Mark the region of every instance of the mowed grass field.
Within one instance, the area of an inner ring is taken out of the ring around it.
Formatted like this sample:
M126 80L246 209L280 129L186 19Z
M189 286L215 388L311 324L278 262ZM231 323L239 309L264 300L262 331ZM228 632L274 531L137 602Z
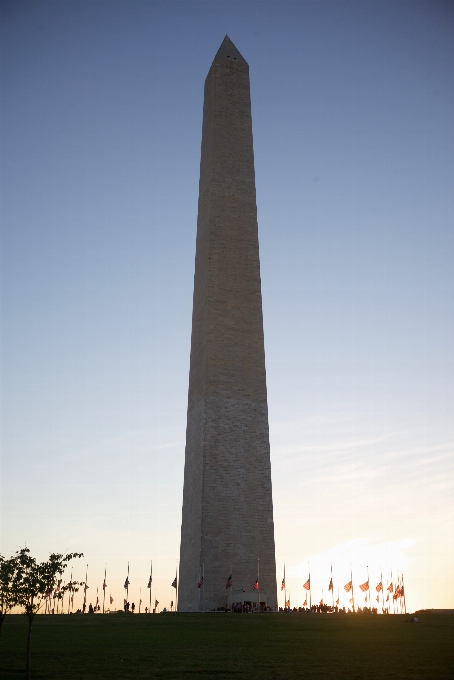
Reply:
M328 678L332 679L379 678L407 680L454 679L454 616L447 614L422 614L417 624L405 622L410 616L261 614L256 615L200 614L37 616L32 635L32 679L88 679L97 678L122 679L215 677L259 679ZM27 622L25 616L9 615L5 621L0 642L0 680L17 680L24 677Z

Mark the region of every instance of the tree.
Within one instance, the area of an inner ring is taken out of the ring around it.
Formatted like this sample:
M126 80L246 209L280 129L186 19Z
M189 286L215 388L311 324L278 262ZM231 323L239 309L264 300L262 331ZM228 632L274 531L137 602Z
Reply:
M15 579L17 575L17 562L15 556L8 559L6 559L0 554L0 636L1 634L2 625L6 615L16 604L15 591Z
M71 560L82 557L83 553L74 553L62 554L52 553L47 561L39 563L31 556L29 548L22 548L16 554L15 558L17 567L16 576L14 580L13 592L15 603L24 608L24 612L28 619L26 674L27 680L30 678L30 654L32 626L34 618L44 604L46 597L56 589L59 579L58 577L62 575ZM61 597L68 590L78 591L78 587L84 583L70 582L63 586L59 586L59 593Z

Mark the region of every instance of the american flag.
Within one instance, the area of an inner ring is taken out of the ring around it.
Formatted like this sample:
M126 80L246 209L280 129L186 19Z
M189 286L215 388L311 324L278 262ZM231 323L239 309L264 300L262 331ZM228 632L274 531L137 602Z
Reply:
M283 577L281 587L281 591L285 589L285 580Z
M129 578L127 577L124 584L124 589L127 589L129 586L130 585Z
M177 578L176 576L171 585L172 588L173 586L176 590L177 586Z
M197 588L201 588L203 585L204 582L203 575L197 584Z
M379 602L379 596L377 594L376 600L378 604Z
M89 586L85 583L84 588L85 593L86 591L89 587Z
M344 590L349 593L352 588L352 581L350 581L344 586Z
M287 600L285 604L286 607L290 607L290 600Z
M349 603L352 604L353 602L353 598L351 598L350 600L349 598Z
M232 575L230 574L227 581L226 585L226 589L230 588L232 585Z
M329 591L333 590L333 582L331 577L329 585L328 590Z
M336 605L339 605L339 599L336 600Z
M404 597L404 587L403 585L400 589L400 596L403 597Z
M323 597L320 601L320 606L323 606L324 604L324 602Z
M103 584L102 588L103 586L103 590L105 590L107 586L106 581L104 580Z
M379 583L378 583L376 587L376 591L379 592L383 590L382 582L381 582Z
M110 595L110 603L111 605L114 601L114 598Z
M159 605L159 601L157 600L155 600L155 608Z
M259 583L257 578L253 586L253 590L258 590L259 586Z
M307 598L306 598L303 604L303 606L307 606Z
M150 588L151 590L152 584L152 579L151 575L150 575L148 583L147 588Z
M172 600L170 605L172 609L174 603L173 602Z
M387 589L391 594L393 591L393 586L391 582Z
M310 590L310 578L306 581L307 582L303 584L303 588L307 590Z
M365 582L359 586L361 590L361 591L366 592L368 589L369 591L369 582Z

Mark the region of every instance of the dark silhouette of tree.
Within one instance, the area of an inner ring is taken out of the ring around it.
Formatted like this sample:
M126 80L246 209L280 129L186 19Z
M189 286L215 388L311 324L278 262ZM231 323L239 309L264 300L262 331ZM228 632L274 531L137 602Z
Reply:
M58 593L61 598L68 589L76 592L83 583L71 581L61 587L58 583L70 561L82 557L83 553L71 553L65 554L52 553L47 561L39 563L31 556L29 548L22 548L15 554L16 573L13 583L13 596L15 604L24 608L24 612L28 619L26 674L27 680L30 678L30 655L32 626L35 615L39 612L45 601L46 596L55 591L58 585Z
M6 559L0 554L0 634L1 636L2 625L6 615L16 604L15 587L15 579L17 576L17 560L15 556L8 559Z

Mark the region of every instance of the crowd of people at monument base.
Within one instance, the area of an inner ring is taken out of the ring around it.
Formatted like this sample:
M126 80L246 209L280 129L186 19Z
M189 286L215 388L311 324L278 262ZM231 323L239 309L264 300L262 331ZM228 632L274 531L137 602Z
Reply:
M286 613L307 613L328 614L365 613L377 614L379 609L364 607L365 608L358 607L354 610L345 607L331 606L324 604L320 604L318 605L313 605L309 608L299 607L290 608L290 607L283 608L279 606L279 612ZM386 610L382 613L388 613Z
M353 610L345 607L331 606L325 604L313 605L309 608L303 607L280 607L276 606L273 608L265 605L259 606L247 603L239 603L232 606L232 613L256 613L260 612L289 613L299 613L334 614L359 613L378 614L378 609L366 607L363 608L359 607ZM382 612L386 614L390 612L386 609ZM229 611L227 608L223 611Z
M232 613L247 613L270 612L277 612L278 608L277 606L273 608L265 605L258 606L253 604L245 603L237 603L232 606Z

